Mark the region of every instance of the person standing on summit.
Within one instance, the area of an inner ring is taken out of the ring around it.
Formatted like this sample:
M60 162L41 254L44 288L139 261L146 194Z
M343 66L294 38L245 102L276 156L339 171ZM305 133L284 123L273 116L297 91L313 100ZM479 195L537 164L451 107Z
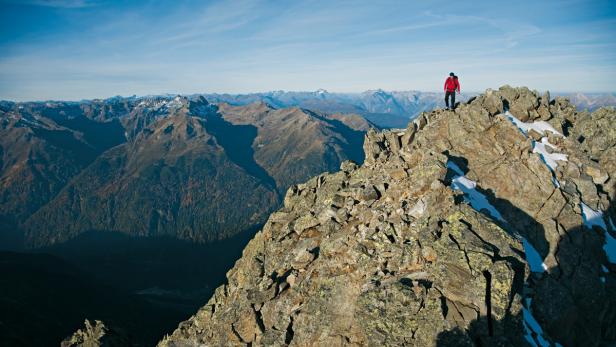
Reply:
M444 86L445 96L445 100L446 108L453 110L455 106L455 97L456 89L459 94L460 92L460 85L457 76L452 72L451 72L445 82ZM449 101L449 100L451 97L451 107Z

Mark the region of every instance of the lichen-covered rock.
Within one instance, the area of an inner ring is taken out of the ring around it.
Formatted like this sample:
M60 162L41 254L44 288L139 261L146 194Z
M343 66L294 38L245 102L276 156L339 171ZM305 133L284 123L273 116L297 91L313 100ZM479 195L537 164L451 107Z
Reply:
M504 87L477 97L453 111L438 110L423 114L402 131L367 132L364 145L366 160L361 167L344 162L339 173L321 175L288 190L283 207L273 215L245 249L242 257L227 275L228 283L218 289L207 305L160 342L160 346L233 346L237 345L288 346L521 346L538 334L547 341L568 346L601 346L616 342L616 268L604 253L605 231L583 227L582 202L614 219L614 163L606 156L616 150L613 134L615 110L601 110L591 114L579 114L564 100L550 100L549 92L542 96L528 89ZM485 207L474 210L452 186L453 164L475 183L474 191L480 193L499 212L498 219ZM503 114L505 110L522 120L546 121L565 136L549 135L539 130L534 138L525 135ZM568 161L558 160L554 171L547 166L544 156L553 152L567 155ZM535 249L543 268L532 273L527 259ZM544 331L538 332L524 319L531 312ZM583 134L601 139L578 141ZM538 142L550 148L537 153ZM607 222L608 232L614 233L613 225Z
M84 323L84 328L78 330L61 342L61 347L112 347L131 346L133 345L127 337L112 329L109 329L102 321L96 320L93 325L87 318Z

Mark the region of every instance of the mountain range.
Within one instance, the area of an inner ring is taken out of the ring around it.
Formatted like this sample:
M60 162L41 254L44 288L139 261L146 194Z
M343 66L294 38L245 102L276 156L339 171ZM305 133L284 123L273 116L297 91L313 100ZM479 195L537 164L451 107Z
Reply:
M240 106L209 103L204 97L169 97L116 98L78 102L56 102L0 103L0 256L4 262L2 298L0 302L0 334L12 345L47 345L52 341L59 341L88 317L98 317L132 330L130 341L137 345L149 345L200 306L224 280L224 274L239 256L243 247L272 211L279 207L288 187L319 173L337 170L344 160L364 161L361 146L366 131L375 126L359 115L329 114L298 108L276 108L261 102ZM123 315L127 302L134 302L134 315ZM47 294L23 289L28 282ZM29 314L39 317L28 321L30 336L23 331ZM62 312L69 300L74 310ZM143 324L136 328L130 321L139 319Z
M238 95L228 94L206 94L205 97L214 102L224 102L236 105L242 105L257 101L261 101L276 107L291 107L295 106L331 114L338 113L347 113L358 114L377 125L384 128L398 127L403 128L412 119L422 112L431 110L435 107L444 103L442 95L438 93L430 93L414 91L388 92L381 90L373 90L360 93L331 93L323 89L313 92L292 92L278 91ZM466 94L460 99L467 99Z
M410 120L414 119L422 112L430 111L437 107L444 107L444 100L443 93L415 91L397 91L371 90L360 93L343 93L331 92L321 89L313 92L302 92L274 91L261 93L241 94L203 94L207 99L216 102L225 102L236 105L243 105L257 101L261 101L279 107L291 107L295 106L328 113L354 113L362 116L382 128L404 128ZM616 106L616 94L612 93L552 93L556 96L561 96L567 98L579 109L593 111L602 106ZM457 97L457 101L463 102L480 93L465 92Z
M426 92L413 90L405 91L386 91L381 89L371 90L359 93L329 92L323 88L315 91L286 91L282 90L247 94L215 93L194 94L189 97L195 98L201 96L213 103L226 103L237 106L247 105L258 102L262 102L276 108L298 107L329 114L356 114L365 118L381 128L405 128L409 120L415 119L421 112L430 111L436 107L444 107L443 93L437 92ZM580 110L586 110L593 111L604 106L616 106L616 94L612 93L551 93L555 96L565 97ZM464 92L456 100L462 102L480 94L476 92ZM109 103L113 100L118 101L123 100L142 99L136 96L128 98L118 97L104 99ZM0 107L13 104L8 101L0 101ZM176 96L167 94L166 98Z
M329 115L298 108L276 109L262 102L244 106L212 105L202 97L156 97L143 99L112 99L82 103L32 103L3 105L0 149L2 154L0 182L0 215L4 224L24 231L25 243L34 248L66 241L86 231L118 231L137 236L153 236L170 235L178 238L204 242L225 238L262 223L266 215L278 206L287 187L320 172L334 170L346 159L363 160L359 145L371 123L356 115Z

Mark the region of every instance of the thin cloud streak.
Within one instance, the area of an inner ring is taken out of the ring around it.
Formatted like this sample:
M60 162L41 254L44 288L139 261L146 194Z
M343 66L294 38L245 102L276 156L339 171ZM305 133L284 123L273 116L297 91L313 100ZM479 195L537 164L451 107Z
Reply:
M477 5L448 5L449 14L442 14L432 4L352 2L304 1L282 6L276 2L259 0L202 2L188 0L175 3L150 2L139 6L123 3L101 2L86 8L54 9L31 23L42 27L44 34L19 41L0 39L0 47L5 53L0 58L0 99L76 99L128 94L215 92L244 92L285 89L307 90L325 88L331 91L358 91L377 88L439 90L443 74L453 70L461 76L465 89L477 91L503 83L527 85L532 88L553 90L578 88L582 91L612 91L616 68L615 15L611 4L573 2L561 9L556 2L536 4L527 0L526 6L534 6L537 11L521 13L485 1ZM548 9L552 10L549 20L537 14ZM7 15L29 17L21 10Z
M56 8L65 8L69 9L74 8L82 8L89 7L97 5L97 1L85 0L1 0L0 5L7 4L37 6Z

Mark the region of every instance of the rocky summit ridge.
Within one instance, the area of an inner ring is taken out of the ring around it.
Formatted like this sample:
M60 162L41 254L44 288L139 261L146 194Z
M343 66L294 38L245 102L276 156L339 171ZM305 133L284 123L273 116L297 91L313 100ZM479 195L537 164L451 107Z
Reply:
M246 247L241 258L227 274L228 283L218 288L208 303L170 335L164 337L159 346L521 346L604 346L616 343L616 208L613 203L616 196L616 112L613 108L581 113L566 99L538 93L528 89L505 86L497 90L489 90L452 111L439 109L422 114L405 129L367 132L364 144L365 162L360 166L346 160L337 173L319 175L286 191L283 207L272 215Z

